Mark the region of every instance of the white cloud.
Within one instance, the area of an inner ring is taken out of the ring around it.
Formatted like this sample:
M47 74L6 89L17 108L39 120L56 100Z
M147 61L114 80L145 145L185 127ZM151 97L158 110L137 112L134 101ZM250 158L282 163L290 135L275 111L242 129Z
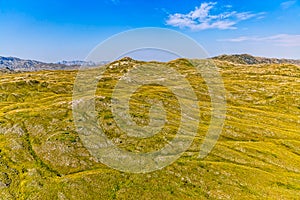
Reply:
M286 1L282 3L281 4L281 8L283 9L287 9L293 6L297 1L298 0L293 0L289 1Z
M247 20L251 18L262 18L265 13L240 12L234 11L228 11L215 14L211 14L211 12L216 6L217 2L205 2L200 5L200 7L197 7L192 11L187 14L179 14L181 13L170 14L167 20L166 19L166 24L176 27L183 28L189 28L193 30L217 29L222 29L220 30L229 29L236 29L235 25L241 21ZM228 5L226 5L225 8L229 9L232 8Z
M278 35L274 35L266 37L260 37L254 36L250 37L246 36L236 37L238 38L223 39L218 41L235 42L244 42L248 41L257 42L270 42L275 45L277 46L292 47L300 47L300 35L284 34L276 34Z

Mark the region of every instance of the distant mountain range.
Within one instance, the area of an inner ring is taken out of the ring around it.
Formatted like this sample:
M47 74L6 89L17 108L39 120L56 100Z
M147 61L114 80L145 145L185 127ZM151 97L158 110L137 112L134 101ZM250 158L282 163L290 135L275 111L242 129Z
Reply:
M78 60L74 61L62 61L55 63L58 64L70 66L94 66L104 64L108 63L105 61L101 62L97 64L95 62L89 61L81 61Z
M93 66L106 64L107 62L104 61L99 63L90 62L82 61L63 61L55 63L47 63L34 60L27 60L14 57L4 57L0 56L0 70L9 72L10 71L30 71L51 70L59 70L76 69L80 67L81 66Z
M55 63L46 63L38 61L32 60L27 60L14 57L4 57L0 56L0 71L10 72L23 71L29 71L52 70L66 70L77 69L81 66L97 66L109 63L105 61L96 63L89 61L90 62L82 61L63 61ZM237 54L235 55L222 55L211 58L211 59L232 62L230 63L243 64L253 65L262 64L280 64L287 63L289 64L300 65L300 60L287 59L267 58L261 57L257 57L247 54Z

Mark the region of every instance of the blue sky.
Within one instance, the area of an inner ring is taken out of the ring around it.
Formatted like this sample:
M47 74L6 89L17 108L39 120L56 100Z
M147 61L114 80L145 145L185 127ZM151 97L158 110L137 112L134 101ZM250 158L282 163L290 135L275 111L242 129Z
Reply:
M225 0L221 1L181 0L89 0L82 1L74 0L57 1L34 0L0 0L0 56L13 56L50 62L54 62L62 60L83 60L94 47L102 41L114 34L134 28L149 27L157 27L168 28L179 31L193 38L206 49L211 56L219 54L248 53L259 56L293 58L300 59L300 0L273 0L255 1Z

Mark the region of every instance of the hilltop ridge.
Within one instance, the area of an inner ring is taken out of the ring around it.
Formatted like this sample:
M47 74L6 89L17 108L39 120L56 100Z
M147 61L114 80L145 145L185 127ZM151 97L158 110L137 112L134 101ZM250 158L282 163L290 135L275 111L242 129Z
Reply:
M259 57L253 56L249 54L237 54L229 55L223 54L223 55L212 57L212 59L217 60L226 61L238 64L254 65L257 64L289 64L300 65L300 60L290 59L283 59L273 58Z
M19 72L47 70L68 70L77 69L81 66L97 66L107 64L110 62L106 61L102 61L97 63L90 61L82 61L78 60L72 61L62 61L54 63L47 63L39 61L33 60L22 59L14 57L6 57L0 56L0 72L4 72L8 73L15 72ZM247 54L239 54L227 55L222 55L210 58L210 59L214 60L223 61L229 62L237 64L253 65L262 64L289 64L300 65L300 60L288 59L268 58L262 57L258 57ZM123 61L131 62L136 61L129 57L125 57L111 63Z

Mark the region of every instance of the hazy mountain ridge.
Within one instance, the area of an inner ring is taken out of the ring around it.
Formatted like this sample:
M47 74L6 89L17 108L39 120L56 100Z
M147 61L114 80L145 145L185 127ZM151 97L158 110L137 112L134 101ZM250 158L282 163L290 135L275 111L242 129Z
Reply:
M50 70L60 70L73 69L77 69L81 66L93 66L106 64L108 62L98 62L100 63L81 61L62 61L55 63L47 63L39 61L33 60L22 59L14 57L4 57L0 56L0 71L5 72L29 71Z
M69 66L64 64L46 63L34 60L27 60L14 57L0 57L0 69L5 70L5 69L11 71L30 71L49 70L55 70L72 69L77 68L80 66L78 65L71 65Z
M78 60L72 61L68 61L62 60L64 61L60 61L55 64L60 64L70 66L90 66L103 65L108 63L107 61L97 62L98 63L91 61L84 61Z

